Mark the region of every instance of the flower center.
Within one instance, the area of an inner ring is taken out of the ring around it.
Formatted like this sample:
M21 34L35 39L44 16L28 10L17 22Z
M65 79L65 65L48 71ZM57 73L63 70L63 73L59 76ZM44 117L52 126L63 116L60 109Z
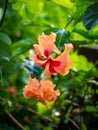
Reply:
M47 58L50 54L50 52L47 48L44 52L44 54Z

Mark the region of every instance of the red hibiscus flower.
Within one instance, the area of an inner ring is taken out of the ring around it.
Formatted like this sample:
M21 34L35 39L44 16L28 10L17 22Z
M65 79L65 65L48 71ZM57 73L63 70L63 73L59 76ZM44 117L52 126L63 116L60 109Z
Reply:
M65 50L61 53L58 49L54 43L56 39L56 34L54 33L49 34L51 35L45 35L43 34L38 38L39 44L34 44L34 49L36 54L32 56L31 55L31 59L35 61L36 64L44 68L45 70L46 76L49 77L52 75L57 75L57 73L62 74L60 75L64 75L68 74L68 73L71 68L71 63L72 65L69 53L73 47L73 45L71 43L67 44L65 44ZM51 55L51 52L57 52L55 53L59 54L59 56L55 58L54 59Z

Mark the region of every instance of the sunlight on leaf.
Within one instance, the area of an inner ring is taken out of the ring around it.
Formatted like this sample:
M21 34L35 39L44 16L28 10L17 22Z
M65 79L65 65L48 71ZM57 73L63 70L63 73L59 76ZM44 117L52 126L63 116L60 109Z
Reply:
M0 33L0 40L1 40L7 44L10 45L12 43L11 40L5 33L1 32Z
M69 0L51 0L54 2L62 6L67 7L71 9L73 9L74 8L73 3Z
M72 68L76 70L82 70L87 71L91 70L94 66L93 63L87 61L86 57L82 55L78 55L77 52L75 52L71 54L72 64Z

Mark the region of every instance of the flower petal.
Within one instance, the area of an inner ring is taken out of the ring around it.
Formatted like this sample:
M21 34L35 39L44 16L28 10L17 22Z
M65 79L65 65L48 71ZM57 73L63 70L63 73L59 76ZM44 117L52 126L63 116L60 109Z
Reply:
M50 65L50 63L48 62L45 67L45 74L47 77L51 77L52 74L49 69Z
M53 90L55 88L55 84L52 83L52 81L46 80L41 80L40 83L42 87L43 85L43 90L47 88L47 91L49 89Z
M44 35L44 32L40 37L39 35L38 42L39 40L39 45L35 44L34 43L34 47L36 54L39 54L37 55L48 57L50 55L51 51L55 51L56 53L60 54L60 51L59 51L54 43L56 38L56 34L54 33L49 34L51 35Z
M51 75L57 75L57 73L55 69L55 67L59 66L61 63L62 62L51 58L47 60L49 61L46 62L44 69L45 67L45 73L47 77L51 77Z
M41 48L38 44L34 44L33 46L36 54L40 56L42 55L41 52Z
M47 61L48 60L44 58L44 59L40 57L38 56L40 55L35 55L31 56L31 58L34 62L35 61L36 64L43 67L42 65L46 63Z
M32 79L30 76L29 81L29 83L27 84L23 90L24 96L27 98L34 98L34 97L38 99L39 100L41 100L44 105L48 108L49 108L49 107L46 102L49 101L49 102L54 101L58 98L56 97L60 95L60 94L59 90L54 90L55 86L56 85L51 82L52 81L46 80L41 80L39 84L38 80L35 78Z
M73 45L69 43L70 44L65 44L65 51L59 56L54 60L60 61L60 62L59 66L54 66L54 68L56 72L61 74L64 75L68 74L70 69L71 69L71 64L72 64L69 53L73 47Z
M29 81L28 83L23 90L24 96L27 98L31 98L35 97L40 85L37 79L35 78L32 79L30 76Z
M41 100L46 101L55 101L58 95L59 97L60 93L59 90L54 90L55 84L54 85L51 81L47 80L41 80L41 83L40 81L42 88L41 88L43 92L43 99Z

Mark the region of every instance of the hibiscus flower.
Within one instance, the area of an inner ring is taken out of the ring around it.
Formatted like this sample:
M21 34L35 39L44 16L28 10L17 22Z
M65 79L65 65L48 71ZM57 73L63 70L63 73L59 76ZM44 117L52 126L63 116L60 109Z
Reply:
M55 86L56 85L51 82L52 81L46 80L41 80L40 82L35 78L31 78L30 76L29 81L28 83L23 90L24 96L27 98L38 98L36 99L40 100L48 107L46 103L48 100L48 102L55 101L60 94L59 90L54 90Z
M35 61L36 64L44 68L45 69L45 73L47 77L50 77L52 75L57 75L58 73L62 75L64 75L68 74L70 69L71 69L71 65L72 63L70 57L69 52L72 50L73 46L71 43L67 44L65 44L65 49L61 54L60 49L59 51L55 44L56 36L56 34L54 33L49 34L51 35L45 35L44 32L41 36L40 35L38 39L39 43L40 44L34 44L35 55L33 55L32 54L31 59ZM55 58L53 58L51 54L53 52L54 52L58 54L59 56Z

